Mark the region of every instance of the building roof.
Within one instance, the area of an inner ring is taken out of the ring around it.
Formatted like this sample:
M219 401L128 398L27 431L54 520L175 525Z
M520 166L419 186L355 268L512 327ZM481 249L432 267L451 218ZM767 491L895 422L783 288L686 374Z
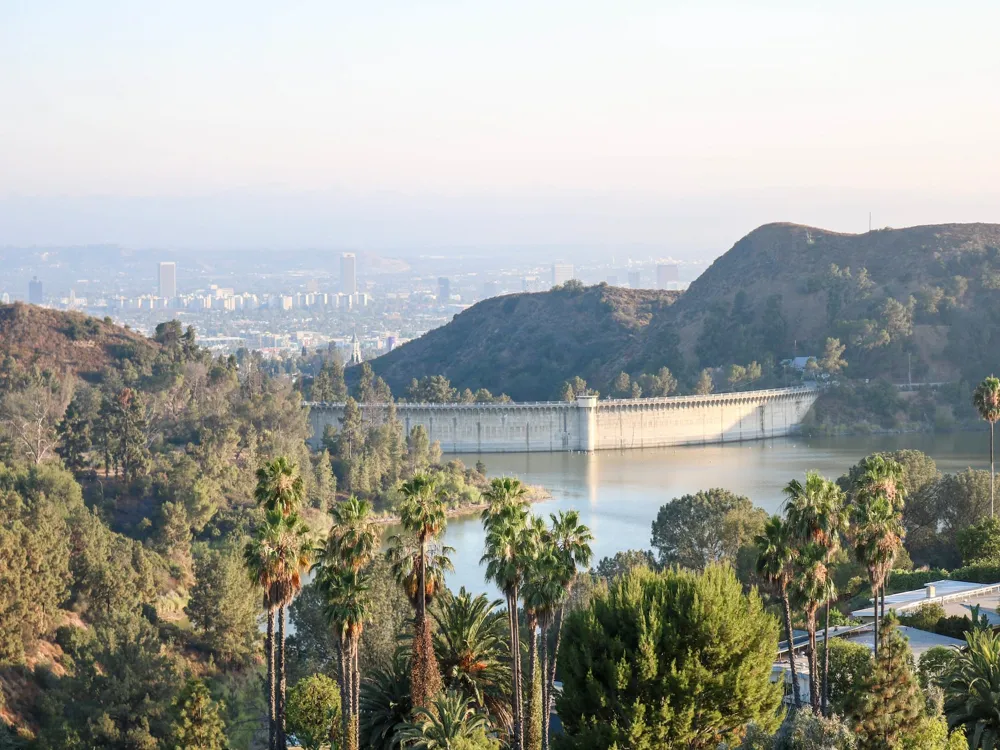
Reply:
M995 606L1000 599L1000 582L985 584L946 580L928 582L923 588L911 591L901 592L886 596L885 603L886 609L899 613L914 610L926 603L938 603L945 607L947 614L967 614L961 610L961 604L970 607L978 603L983 607ZM875 618L874 605L852 612L852 617L870 620ZM954 608L954 612L948 612L949 607ZM996 620L1000 625L1000 617Z

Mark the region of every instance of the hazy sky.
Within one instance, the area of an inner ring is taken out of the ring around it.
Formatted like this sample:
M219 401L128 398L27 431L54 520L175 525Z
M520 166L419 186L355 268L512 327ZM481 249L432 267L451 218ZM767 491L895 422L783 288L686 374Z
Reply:
M1000 46L1000 5L997 1L651 2L636 0L435 1L243 0L0 0L0 243L109 242L144 245L447 244L506 242L730 243L763 221L792 219L856 232L873 209L877 225L1000 219Z

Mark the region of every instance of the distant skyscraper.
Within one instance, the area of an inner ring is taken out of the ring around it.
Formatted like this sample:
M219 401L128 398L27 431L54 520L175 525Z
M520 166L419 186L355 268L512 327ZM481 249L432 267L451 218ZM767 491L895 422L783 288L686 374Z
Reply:
M574 278L574 266L571 264L552 264L552 285L557 286L565 283Z
M33 277L28 286L28 299L29 303L38 305L42 304L44 299L43 292L43 286L41 281L37 277Z
M449 302L451 295L450 279L446 277L440 277L438 280L438 302Z
M665 289L671 283L679 281L679 266L675 264L669 264L661 263L657 265L657 286L661 289Z
M352 253L343 253L341 260L341 291L346 294L351 295L357 293L356 256Z
M173 262L160 262L158 278L159 282L159 286L158 297L171 300L177 296L176 272L176 264Z
M641 271L628 271L628 281L629 287L633 289L637 289L642 288L641 283L641 278L642 276Z
M483 283L483 298L486 299L500 295L499 294L499 283L496 281L488 281Z

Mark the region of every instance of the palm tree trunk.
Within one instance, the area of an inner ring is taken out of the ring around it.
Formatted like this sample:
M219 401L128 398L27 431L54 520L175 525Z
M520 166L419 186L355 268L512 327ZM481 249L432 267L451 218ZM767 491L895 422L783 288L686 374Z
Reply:
M542 724L542 750L549 750L549 738L551 703L551 694L549 688L549 660L548 656L549 650L548 646L551 615L546 615L541 628L541 656L540 660L541 672L542 714L541 718Z
M338 648L340 665L339 676L341 707L341 741L346 745L349 741L351 731L350 726L351 686L349 649L346 644L346 637L341 627L340 636L338 640ZM331 746L336 746L331 737Z
M275 681L274 639L275 627L275 614L273 609L267 608L267 626L265 646L265 656L267 664L267 688L268 744L269 750L276 750L276 728Z
M286 685L285 660L285 622L286 616L285 607L281 606L278 611L277 629L278 633L277 654L277 689L276 699L277 719L276 723L277 741L277 750L287 750L287 741L285 733L285 707Z
M879 598L878 589L873 583L874 603L874 651L873 655L875 660L877 661L879 648L879 617L878 606Z
M508 614L510 637L512 693L511 700L512 705L513 735L511 742L511 750L522 750L523 744L521 680L520 659L519 625L517 611L517 597L515 592L507 595Z
M547 694L551 696L554 689L554 684L556 677L558 655L561 645L561 640L563 629L563 624L565 613L565 602L560 607L557 624L556 626L557 630L555 648L552 654L548 680Z
M830 600L828 599L826 603L826 607L824 633L824 650L823 663L821 712L824 717L828 715L828 696L829 674L829 644L830 622Z
M353 731L352 739L354 748L360 748L359 724L360 714L359 705L360 683L359 654L359 634L354 637L353 652L353 664L352 668L353 676L352 705L353 719L352 717Z
M807 616L807 626L809 637L809 659L810 681L810 702L812 709L815 714L819 714L820 708L820 684L818 666L816 634L816 614L814 609L811 609Z
M991 420L990 425L990 446L991 468L991 518L994 517L994 495L995 491L994 470L994 424Z
M795 708L800 708L802 704L800 687L796 670L795 662L794 639L792 625L790 601L788 596L787 587L782 586L781 591L781 596L783 605L784 613L786 636L789 647L789 663L792 679L793 701Z
M536 618L528 614L526 621L529 640L529 682L527 694L526 709L527 717L525 739L527 745L526 750L540 750L542 729L541 729L539 705L540 691L537 672L539 667Z

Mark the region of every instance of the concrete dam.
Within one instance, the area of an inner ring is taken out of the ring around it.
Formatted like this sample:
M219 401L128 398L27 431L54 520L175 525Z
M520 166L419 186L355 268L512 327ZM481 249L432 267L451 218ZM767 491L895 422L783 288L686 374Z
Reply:
M660 398L601 400L594 396L580 396L573 402L458 404L397 403L397 413L407 432L422 424L431 442L438 441L443 453L483 453L617 450L754 440L783 436L796 430L820 393L815 388L793 388ZM314 445L319 442L327 425L339 429L344 405L339 403L309 403Z

